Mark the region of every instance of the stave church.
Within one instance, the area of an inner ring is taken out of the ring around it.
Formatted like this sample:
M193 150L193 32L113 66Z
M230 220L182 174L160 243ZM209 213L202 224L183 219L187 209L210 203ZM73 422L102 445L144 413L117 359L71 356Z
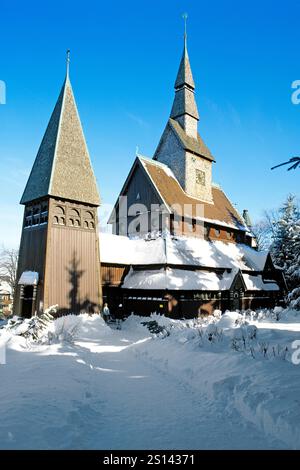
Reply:
M195 96L195 86L187 48L187 39L185 33L182 55L175 83L175 94L170 114L152 159L137 154L108 220L112 233L100 233L98 227L99 193L70 80L68 55L66 77L40 146L21 199L24 210L14 307L14 314L27 317L38 315L55 306L58 315L86 312L99 313L105 301L115 317L123 317L131 314L148 315L155 312L175 318L189 318L210 314L216 309L223 311L275 306L281 303L286 289L282 272L274 266L270 253L257 251L255 236L251 230L251 220L247 209L240 215L221 187L213 183L213 166L217 162L199 133L199 114Z

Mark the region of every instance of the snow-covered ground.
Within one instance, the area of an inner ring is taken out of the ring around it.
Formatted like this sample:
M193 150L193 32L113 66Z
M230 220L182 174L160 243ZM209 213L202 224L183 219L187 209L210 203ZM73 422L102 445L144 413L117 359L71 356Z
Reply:
M234 312L206 321L176 321L154 315L151 319L132 316L123 323L121 331L107 326L99 316L66 317L52 323L38 343L18 335L27 328L24 324L13 330L0 329L0 342L6 341L6 365L0 365L0 448L5 449L257 449L300 449L300 366L292 362L292 342L300 339L300 318L293 314L282 313L280 321L264 315L244 318ZM146 321L157 322L147 326L140 324Z

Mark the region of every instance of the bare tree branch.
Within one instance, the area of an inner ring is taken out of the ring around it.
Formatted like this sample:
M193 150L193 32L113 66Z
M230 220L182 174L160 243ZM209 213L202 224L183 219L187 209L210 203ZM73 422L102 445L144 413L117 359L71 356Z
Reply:
M259 251L263 251L269 249L275 235L275 230L276 224L278 220L279 214L278 216L278 211L274 210L265 211L262 219L261 219L254 224L252 228L252 231L255 236L257 243L257 247Z
M12 294L13 296L16 285L17 280L16 278L17 274L18 254L18 250L12 249L2 248L0 255L0 280L8 283L11 288Z
M288 169L288 171L295 169L299 166L300 168L300 157L292 157L291 159L286 162L282 163L271 168L271 170L275 169L282 166L287 165L291 163L293 163Z

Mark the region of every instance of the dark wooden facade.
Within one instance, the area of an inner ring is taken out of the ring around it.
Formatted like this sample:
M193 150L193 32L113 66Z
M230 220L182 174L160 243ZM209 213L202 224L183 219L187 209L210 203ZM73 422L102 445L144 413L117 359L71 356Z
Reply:
M275 269L269 256L263 274L264 279L276 282L281 289L277 291L247 290L240 271L235 277L229 290L219 291L203 291L163 290L123 289L122 285L125 277L129 272L131 266L121 266L105 263L101 264L103 301L108 303L113 315L120 317L128 316L132 313L143 316L147 316L153 313L163 314L175 318L194 318L200 315L211 315L215 309L223 311L230 310L242 310L262 308L272 308L278 305L282 305L282 299L285 288L285 282L281 272ZM136 269L149 271L150 266L137 266ZM158 269L164 266L152 266L152 269ZM185 265L184 269L194 269ZM254 271L253 275L262 274ZM220 274L225 270L219 270ZM169 266L175 268L179 266Z
M127 316L132 313L142 316L148 316L152 313L163 314L172 318L194 318L200 315L211 315L215 309L221 310L223 313L227 310L242 310L262 308L272 308L276 305L280 304L281 296L279 292L262 292L250 291L246 292L238 290L220 292L202 291L187 291L185 292L173 291L131 290L121 289L114 287L103 286L103 300L108 303L112 314L117 317Z
M24 271L33 271L39 273L39 282L35 289L18 285L16 293L16 300L14 308L16 314L27 316L37 314L54 305L58 305L58 314L88 312L99 312L101 307L100 259L97 226L97 207L59 199L48 198L25 206L20 249L20 260L17 273L18 279Z

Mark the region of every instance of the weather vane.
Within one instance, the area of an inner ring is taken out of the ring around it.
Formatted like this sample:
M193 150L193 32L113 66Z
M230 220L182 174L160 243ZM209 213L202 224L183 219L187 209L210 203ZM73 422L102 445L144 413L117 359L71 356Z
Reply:
M67 76L69 73L70 57L70 51L68 48L66 55L66 60L67 72Z
M187 13L183 13L182 16L182 17L184 20L184 36L186 40L187 34L187 21L188 15Z

